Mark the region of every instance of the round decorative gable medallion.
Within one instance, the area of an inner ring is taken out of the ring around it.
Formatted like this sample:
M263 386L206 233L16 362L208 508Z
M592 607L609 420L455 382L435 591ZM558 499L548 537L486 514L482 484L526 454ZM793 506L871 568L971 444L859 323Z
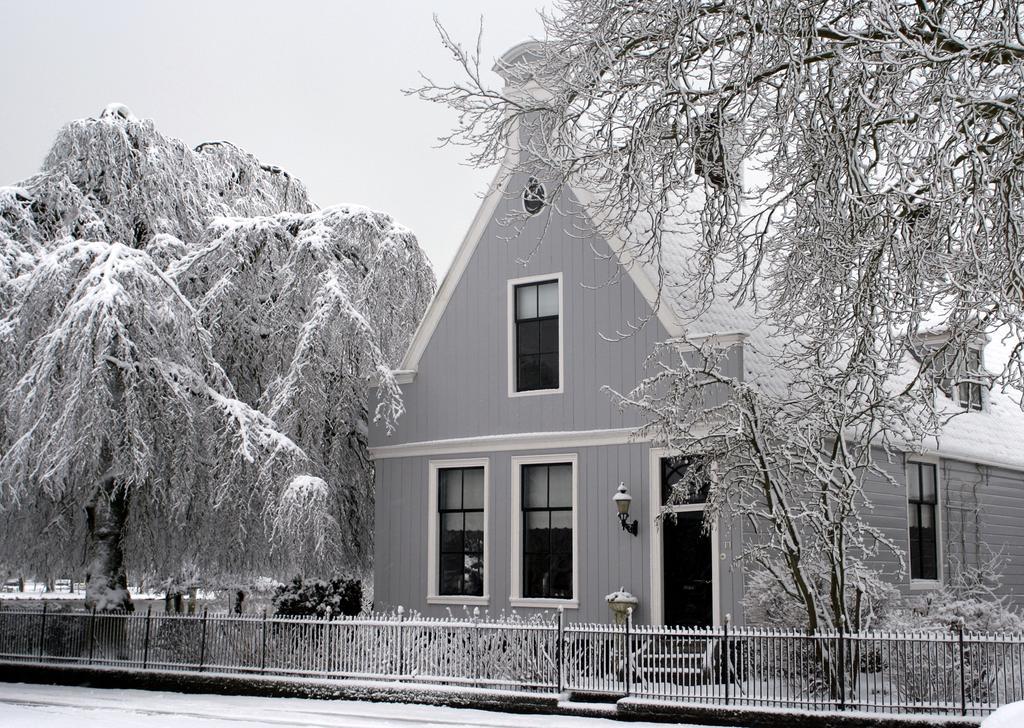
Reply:
M523 200L524 210L530 215L535 215L542 209L545 203L546 192L542 183L534 177L530 177L523 193Z

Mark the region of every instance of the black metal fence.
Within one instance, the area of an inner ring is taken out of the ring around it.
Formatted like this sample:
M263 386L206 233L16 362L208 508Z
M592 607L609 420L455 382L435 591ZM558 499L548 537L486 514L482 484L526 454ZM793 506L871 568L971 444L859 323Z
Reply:
M1003 704L1024 699L1024 637L1014 634L975 634L958 629L942 632L803 633L791 630L743 628L690 629L647 625L563 624L561 613L554 621L404 618L402 614L327 620L236 615L112 614L48 610L0 609L0 661L103 665L131 669L382 679L437 684L471 685L529 691L601 693L675 703L814 710L985 716Z

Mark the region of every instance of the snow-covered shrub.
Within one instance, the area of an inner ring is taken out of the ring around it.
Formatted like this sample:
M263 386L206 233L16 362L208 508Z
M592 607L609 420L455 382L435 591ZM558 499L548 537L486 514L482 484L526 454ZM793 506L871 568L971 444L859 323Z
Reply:
M355 616L359 614L362 608L362 584L358 579L304 580L297 575L290 583L277 587L274 592L273 603L277 616L312 616L316 617Z
M749 573L742 602L746 619L750 625L790 628L806 628L807 616L803 603L795 595L795 585L781 582L771 572L759 570ZM846 597L849 613L854 616L860 623L849 625L850 630L869 630L880 622L886 621L889 614L901 605L901 595L897 587L876 572L866 571L850 579ZM825 585L825 572L807 568L806 576L819 582L819 587ZM781 569L776 572L784 577L789 573Z
M988 701L995 696L999 685L1009 686L1012 681L1004 680L1007 673L1020 674L1023 668L1019 651L995 650L990 643L972 641L972 633L1008 633L1020 635L1024 630L1024 618L996 593L1001 578L999 558L973 568L955 568L942 588L906 599L902 608L891 613L884 624L885 629L908 631L930 630L945 636L943 644L935 649L918 651L910 655L897 652L890 667L896 677L896 688L904 698L919 700L943 700L960 699L959 646L953 636L962 628L966 636L964 655L964 690L968 700ZM1019 693L1014 696L1002 696L1021 699L1024 695Z

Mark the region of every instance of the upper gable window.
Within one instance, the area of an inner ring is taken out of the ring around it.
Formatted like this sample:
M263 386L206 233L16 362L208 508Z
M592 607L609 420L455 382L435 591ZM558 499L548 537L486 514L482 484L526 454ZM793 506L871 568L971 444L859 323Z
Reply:
M514 325L514 352L513 361L515 381L514 392L558 390L560 386L560 309L559 279L516 284L513 289Z
M964 372L958 386L957 398L960 405L969 410L981 411L983 407L981 378L982 374L981 351L975 348L971 348L966 352Z
M530 177L523 193L523 200L524 210L530 215L534 215L541 211L545 203L546 191L542 183L536 177Z
M972 346L961 354L946 349L937 355L934 366L936 373L936 385L945 395L953 399L962 407L970 411L980 411L984 410L983 389L985 374L983 367L982 354L980 347Z

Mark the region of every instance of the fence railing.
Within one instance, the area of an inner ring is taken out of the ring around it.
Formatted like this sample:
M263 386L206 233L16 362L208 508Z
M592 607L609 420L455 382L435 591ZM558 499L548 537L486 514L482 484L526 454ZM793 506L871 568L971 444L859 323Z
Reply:
M378 679L533 691L599 693L681 703L835 711L985 715L1004 704L1024 699L1024 637L1014 634L976 634L957 629L946 632L803 633L792 630L724 627L699 629L630 624L563 624L562 614L552 621L409 618L399 614L354 618L317 619L216 614L184 615L153 613L114 614L0 608L0 661L101 665L133 669Z

